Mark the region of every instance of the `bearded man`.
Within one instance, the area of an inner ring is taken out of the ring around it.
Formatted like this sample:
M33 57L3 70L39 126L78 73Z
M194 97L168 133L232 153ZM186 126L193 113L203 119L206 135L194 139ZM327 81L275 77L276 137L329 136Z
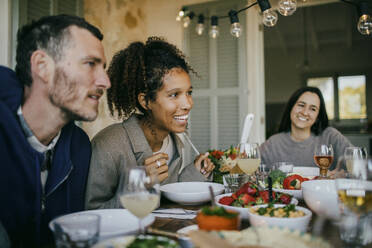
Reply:
M37 21L22 27L17 34L17 48L15 73L8 68L0 67L0 145L1 158L0 193L2 197L0 207L0 221L9 235L12 247L39 247L52 243L52 235L48 227L49 221L57 216L73 212L84 210L85 190L91 155L91 147L89 139L85 132L75 125L73 121L93 121L97 118L99 100L106 89L111 85L105 71L106 62L102 42L103 36L99 30L79 17L64 15L44 17Z

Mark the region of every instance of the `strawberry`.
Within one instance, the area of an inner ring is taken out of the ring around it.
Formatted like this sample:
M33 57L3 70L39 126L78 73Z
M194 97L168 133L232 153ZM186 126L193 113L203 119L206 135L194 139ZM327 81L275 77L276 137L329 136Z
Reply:
M252 184L247 188L247 193L250 195L255 196L257 192L257 188L256 185Z
M264 202L264 203L268 203L269 201L269 194L268 190L264 190L266 191L261 191L259 192L259 196L261 197ZM275 193L273 190L272 194L274 202L276 198L275 196Z
M236 193L234 193L230 196L235 200L238 198L238 197Z
M289 204L291 201L291 196L286 194L281 194L279 198L279 201L284 204Z
M236 193L237 195L238 196L244 193L248 193L249 190L247 189L252 188L256 188L256 187L252 182L248 182L246 183L240 187Z
M255 198L248 194L245 193L240 196L239 197L239 202L240 202L244 205L249 205L247 204L255 202Z
M220 204L227 205L231 205L234 200L233 198L229 196L224 196L226 197L222 197L219 201Z

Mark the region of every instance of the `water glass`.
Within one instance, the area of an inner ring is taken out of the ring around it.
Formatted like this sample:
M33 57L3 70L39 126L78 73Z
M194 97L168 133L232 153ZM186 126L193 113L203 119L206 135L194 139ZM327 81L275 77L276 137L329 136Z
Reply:
M225 174L227 175L223 175L223 179L225 188L225 193L233 193L237 191L243 184L249 181L249 176L245 174Z
M340 237L346 245L348 247L364 247L365 245L372 244L372 181L353 179L337 178L335 182L338 195L338 200L341 216L339 226Z
M56 245L57 248L86 248L90 247L98 241L99 234L100 228L100 215L83 213L81 214L76 214L64 216L56 219L53 224L53 229Z
M293 169L294 165L292 163L288 162L277 162L273 164L272 165L272 170L279 170L285 173L286 174L292 173L293 171Z

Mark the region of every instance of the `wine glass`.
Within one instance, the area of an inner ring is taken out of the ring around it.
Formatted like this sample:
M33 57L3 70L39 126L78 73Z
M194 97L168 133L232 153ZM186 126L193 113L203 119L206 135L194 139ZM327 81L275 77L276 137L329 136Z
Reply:
M320 169L320 174L319 178L322 179L326 179L328 170L332 163L334 158L334 153L332 145L320 144L319 144L315 146L314 153L314 160L316 164Z
M124 174L124 180L122 180L120 196L120 199L122 206L129 210L129 211L139 219L139 233L144 235L145 231L142 223L142 219L149 215L152 211L158 207L160 199L160 186L157 178L156 173L151 173L147 174L145 168L142 166L138 166L138 167L127 169Z
M261 160L260 156L259 147L257 143L240 143L237 148L238 152L237 159L237 165L242 171L248 175L251 175L259 168Z

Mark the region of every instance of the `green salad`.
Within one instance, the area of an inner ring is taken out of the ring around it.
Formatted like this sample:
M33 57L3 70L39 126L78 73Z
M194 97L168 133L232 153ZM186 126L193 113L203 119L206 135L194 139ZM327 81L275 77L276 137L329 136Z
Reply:
M176 248L180 247L177 242L168 238L160 236L144 235L139 235L134 241L127 246L127 248Z

